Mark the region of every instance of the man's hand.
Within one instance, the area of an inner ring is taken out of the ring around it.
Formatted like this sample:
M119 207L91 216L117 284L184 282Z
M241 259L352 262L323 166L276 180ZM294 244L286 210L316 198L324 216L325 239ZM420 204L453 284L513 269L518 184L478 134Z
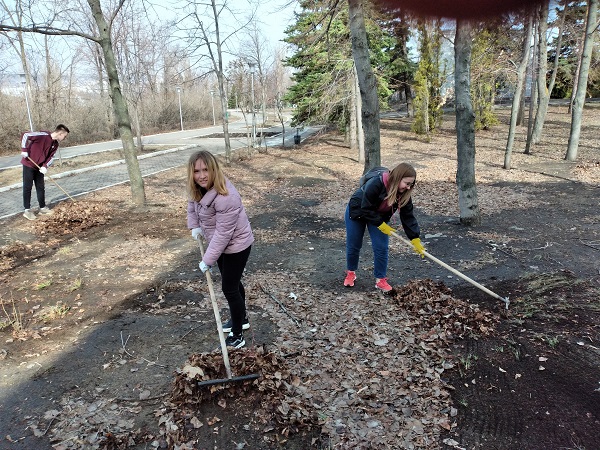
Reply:
M382 224L377 227L377 228L385 234L387 235L391 235L391 233L396 231L396 230L389 226L387 223L383 222Z
M193 228L191 231L191 234L194 239L198 240L200 236L204 238L204 234L202 228L198 227L197 228Z
M418 253L423 259L425 255L425 249L420 240L420 238L415 238L411 240L412 244L416 253Z
M39 169L41 173L45 175L46 174L48 169L45 167L40 167L40 169Z
M26 152L22 151L21 154L22 157L24 158L28 158L29 154L28 156L28 152Z
M199 264L199 268L204 274L208 269L209 271L211 267L205 264L204 261L201 261Z

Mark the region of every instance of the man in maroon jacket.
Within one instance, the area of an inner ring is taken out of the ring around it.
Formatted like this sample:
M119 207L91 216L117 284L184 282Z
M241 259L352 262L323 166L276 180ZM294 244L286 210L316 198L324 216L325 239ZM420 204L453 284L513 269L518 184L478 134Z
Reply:
M44 176L52 162L60 142L66 138L70 131L65 125L59 124L52 133L48 131L28 132L23 134L21 143L22 153L21 151L23 170L23 189L24 217L30 220L35 220L37 216L30 210L31 202L31 193L34 182L41 214L50 214L53 212L45 205L45 193Z

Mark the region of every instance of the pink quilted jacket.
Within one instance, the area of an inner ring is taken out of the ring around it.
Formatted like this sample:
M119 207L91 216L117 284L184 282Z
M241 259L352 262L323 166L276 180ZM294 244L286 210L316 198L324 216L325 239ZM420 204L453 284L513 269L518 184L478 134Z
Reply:
M203 197L200 202L188 201L187 212L187 225L189 229L201 227L209 244L204 256L203 261L210 266L214 265L221 254L237 253L247 248L254 242L254 238L248 217L242 203L240 195L231 182L227 178L226 185L229 195L220 195L213 189L209 190Z

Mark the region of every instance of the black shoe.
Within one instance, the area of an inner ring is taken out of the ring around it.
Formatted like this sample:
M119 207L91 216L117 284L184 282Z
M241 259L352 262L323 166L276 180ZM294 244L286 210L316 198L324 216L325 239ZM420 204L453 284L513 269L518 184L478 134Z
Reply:
M231 319L226 322L222 324L222 329L224 333L228 333L232 331L232 321ZM242 324L242 330L246 330L250 328L250 326L249 322L247 318L245 318Z
M245 346L245 341L243 335L243 334L234 335L233 333L229 333L225 340L227 346L229 347L236 348L236 349Z

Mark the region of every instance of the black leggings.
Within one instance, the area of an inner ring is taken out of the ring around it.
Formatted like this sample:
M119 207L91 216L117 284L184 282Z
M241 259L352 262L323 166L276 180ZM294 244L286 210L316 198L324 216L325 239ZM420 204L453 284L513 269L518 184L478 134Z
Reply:
M232 333L239 334L242 332L242 323L246 316L245 294L245 290L241 282L242 275L251 251L251 246L242 251L237 253L228 254L222 253L217 262L222 278L222 290L228 302L232 324Z
M30 209L31 205L31 193L34 182L35 183L37 198L40 208L44 208L46 206L45 201L45 192L44 175L38 169L23 165L23 201L24 209Z

